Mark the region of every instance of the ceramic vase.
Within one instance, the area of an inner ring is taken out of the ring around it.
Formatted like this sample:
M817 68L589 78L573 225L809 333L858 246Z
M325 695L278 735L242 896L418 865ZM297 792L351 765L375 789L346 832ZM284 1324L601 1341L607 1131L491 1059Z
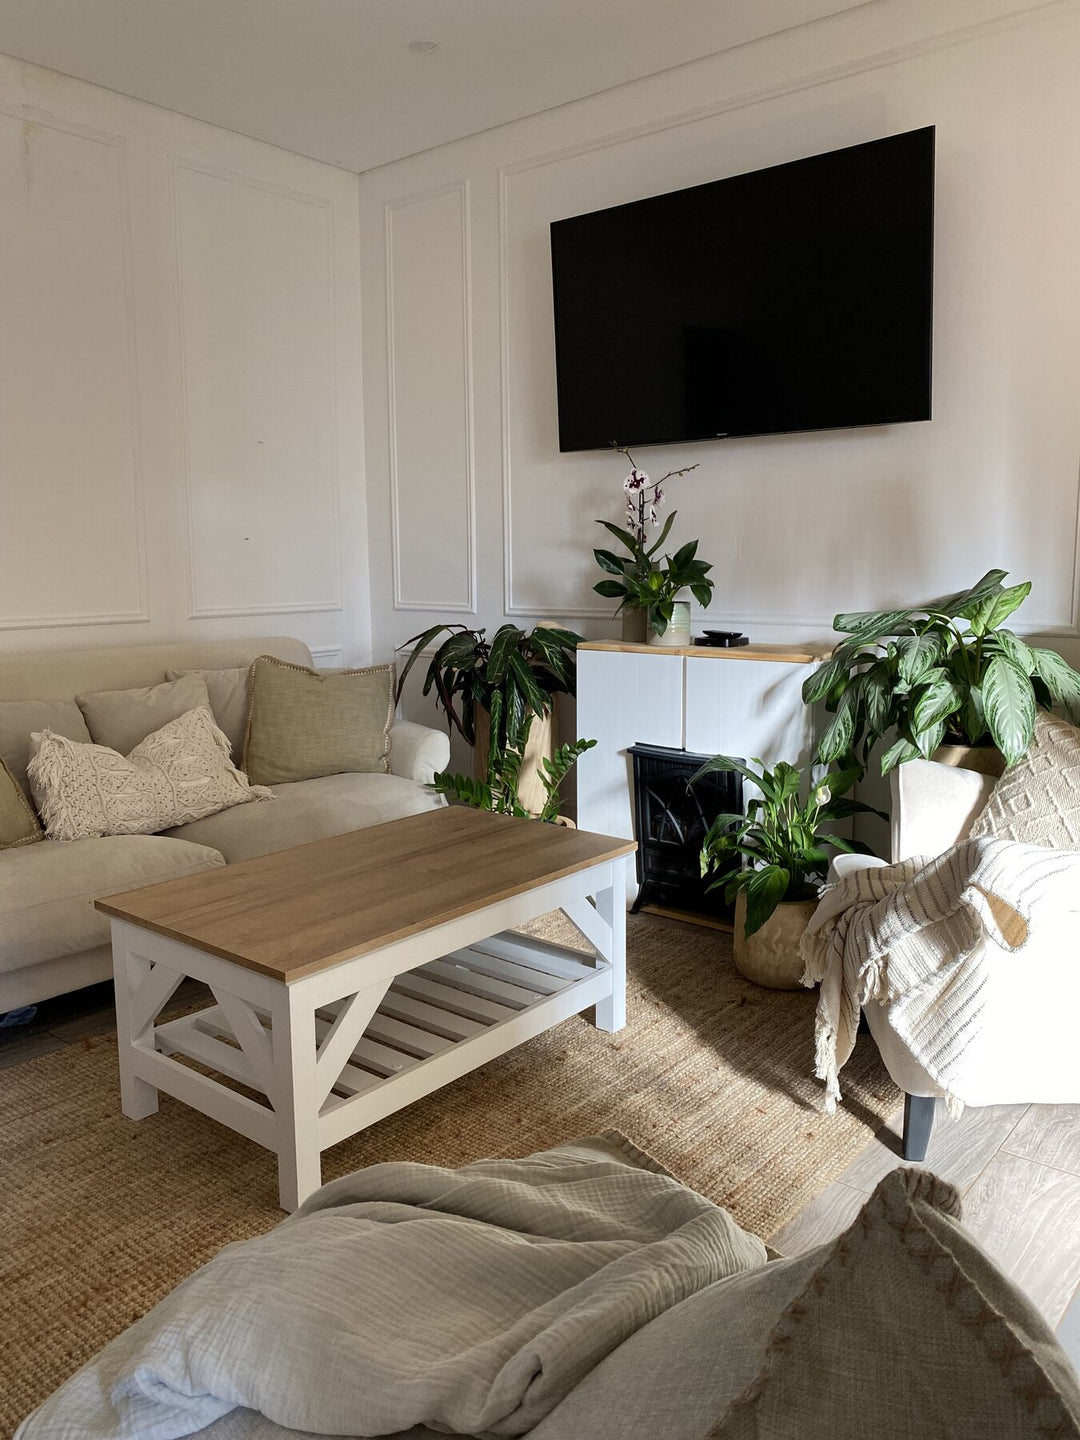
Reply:
M686 647L691 643L690 602L685 600L675 600L672 617L662 635L657 635L650 625L648 633L648 641L651 645L673 647Z
M800 941L818 904L815 900L781 902L766 922L747 939L745 935L746 907L745 895L740 892L736 900L734 926L734 958L736 967L744 977L766 988L793 990L800 989L804 965L800 951Z

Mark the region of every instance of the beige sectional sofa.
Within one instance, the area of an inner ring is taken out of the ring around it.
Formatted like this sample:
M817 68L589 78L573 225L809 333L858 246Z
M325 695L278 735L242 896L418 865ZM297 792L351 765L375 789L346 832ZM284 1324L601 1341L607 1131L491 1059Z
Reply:
M447 735L409 722L396 722L392 730L391 773L349 773L273 786L274 802L240 805L160 835L124 835L64 842L47 840L0 852L0 1013L105 979L111 975L107 921L92 908L96 897L204 870L434 808L443 802L425 787L450 758ZM77 694L160 684L169 670L244 667L262 653L308 667L313 661L305 643L288 637L257 637L251 639L0 656L0 701L73 701Z

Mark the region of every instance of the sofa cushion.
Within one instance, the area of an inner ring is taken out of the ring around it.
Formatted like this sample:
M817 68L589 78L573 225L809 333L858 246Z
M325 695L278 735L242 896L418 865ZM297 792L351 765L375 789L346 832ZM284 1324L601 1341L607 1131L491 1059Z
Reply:
M187 675L152 686L81 694L75 698L84 716L93 742L126 756L150 735L187 712L210 704L207 686L202 677Z
M345 833L439 807L442 799L401 776L377 773L346 773L269 787L274 798L273 804L239 807L172 829L168 834L215 848L231 863Z
M255 784L277 785L346 772L388 772L394 707L395 671L394 664L322 673L262 655L251 666L248 688L248 713L242 766Z
M204 682L208 693L210 707L217 724L230 741L232 757L237 766L241 763L247 716L248 665L228 668L192 670L170 670L165 673L168 680L176 680L186 677L196 677Z
M99 897L222 866L226 862L214 849L161 836L128 835L59 842L49 840L0 853L0 971L10 971L80 952L109 942L108 919L93 909L93 901Z
M208 705L184 713L148 736L125 757L108 747L75 743L47 732L31 739L37 750L27 767L36 803L51 839L68 840L120 834L150 834L210 815L227 807L271 799L265 787L253 787L228 758L228 740L215 724Z
M27 775L31 733L47 730L80 743L89 743L92 739L80 709L73 699L69 701L55 700L24 700L0 701L0 757L27 797L31 797L31 789Z
M988 836L1062 850L1080 850L1080 729L1057 717L1041 711L1037 715L1033 740L1028 752L998 779L987 804L970 830L972 838Z
M43 839L43 830L37 815L28 799L4 763L0 759L0 850L30 844Z

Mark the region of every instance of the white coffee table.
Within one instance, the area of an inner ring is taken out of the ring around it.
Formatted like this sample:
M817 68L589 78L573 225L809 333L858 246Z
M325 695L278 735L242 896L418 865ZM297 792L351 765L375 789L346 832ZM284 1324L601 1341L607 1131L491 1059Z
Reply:
M161 1089L278 1154L280 1205L291 1212L321 1184L321 1151L592 1005L598 1028L615 1032L625 1024L625 860L635 843L454 806L100 900L96 906L111 917L123 1114L138 1120L154 1113ZM556 908L564 911L593 946L593 956L508 931ZM214 1006L158 1026L157 1016L186 975L210 985ZM252 1096L222 1082L239 1082Z

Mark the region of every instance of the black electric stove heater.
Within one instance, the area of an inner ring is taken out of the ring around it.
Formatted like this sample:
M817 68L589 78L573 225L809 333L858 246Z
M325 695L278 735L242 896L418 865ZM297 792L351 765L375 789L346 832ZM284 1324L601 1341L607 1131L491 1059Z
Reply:
M632 913L649 904L730 919L732 912L719 888L710 892L700 873L700 849L706 832L716 814L743 812L742 778L732 771L711 772L691 787L687 782L712 756L638 742L627 750L633 761L635 835L638 842L636 860L639 889Z

